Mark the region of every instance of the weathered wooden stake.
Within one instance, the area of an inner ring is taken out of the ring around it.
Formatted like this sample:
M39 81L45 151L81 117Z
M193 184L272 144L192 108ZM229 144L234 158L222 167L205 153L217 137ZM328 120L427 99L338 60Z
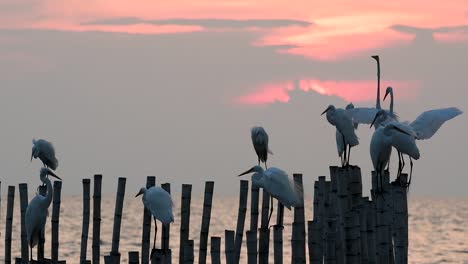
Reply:
M120 177L118 179L118 184L116 196L116 201L114 213L113 233L112 236L112 245L111 250L109 255L111 263L116 263L116 264L120 263L120 257L121 255L119 251L120 233L122 217L123 206L125 194L126 178Z
M59 248L59 220L60 212L61 198L61 194L62 182L60 181L54 181L53 188L53 203L51 223L52 227L51 240L51 259L53 263L57 263L59 258L58 256Z
M182 195L181 200L182 198L181 209L181 213L180 236L179 259L179 264L182 264L184 259L184 252L185 244L188 239L189 235L190 213L191 196L192 186L193 185L187 184L183 184L182 187Z
M149 252L150 244L151 224L152 220L151 213L147 208L144 208L143 218L142 231L142 240L141 259L141 263L144 264L148 264L149 262L149 258L150 254ZM147 176L146 188L148 189L154 186L156 181L155 176Z
M257 263L257 231L248 230L247 232L246 230L247 248L247 255L248 259L247 260L248 264L253 264Z
M82 180L83 190L83 209L82 230L81 241L80 260L80 264L85 264L86 260L87 250L87 244L89 228L90 214L90 179L84 179Z
M360 225L360 250L361 258L360 263L366 264L369 262L368 249L368 238L367 217L368 205L369 205L368 201L369 201L368 197L363 197L360 204L358 208Z
M323 263L322 256L320 250L322 249L321 242L322 244L321 234L322 236L321 229L319 223L314 220L312 221L308 221L308 238L309 258L309 262L312 264L319 264Z
M161 240L161 249L163 257L163 261L162 263L168 264L172 263L172 253L170 247L170 224L166 224L168 225L162 225ZM170 194L171 190L170 183L163 183L165 184L161 184L161 187Z
M268 225L269 208L270 198L269 194L264 190L261 192L263 193L262 204L262 213L260 233L259 239L258 252L259 264L268 264L269 252L269 239L270 235Z
M214 187L214 181L206 181L205 184L204 200L203 207L202 221L201 225L200 234L199 255L198 259L200 264L206 264L207 249L209 230L210 221L212 204Z
M221 248L221 237L211 237L211 249L210 247L211 263L214 264L220 264L221 262L220 250Z
M327 202L325 203L326 217L326 226L325 235L326 241L325 245L324 254L325 263L343 263L338 261L338 254L344 254L343 249L338 247L339 228L339 224L337 208L338 201L337 190L337 179L336 174L331 174L331 181L326 183L325 195L328 196ZM343 250L340 253L339 249Z
M193 250L194 245L194 241L192 240L188 240L185 242L184 249L184 264L193 264L194 262L194 248Z
M132 252L128 252L128 263L131 264L139 264L139 252L137 251L130 251Z
M257 239L258 226L259 204L259 187L253 183L251 186L251 195L250 218L250 237L247 233L248 245L247 249L249 258L248 259L248 263L251 264L257 263L257 256L258 252L257 247L258 237ZM250 245L249 243L250 240Z
M246 180L241 180L240 183L240 190L239 203L237 223L234 245L234 263L238 263L239 261L242 243L243 237L245 220L247 209L248 192L249 182Z
M21 219L21 253L22 263L23 263L27 264L29 260L29 249L27 239L27 233L25 225L25 216L28 204L28 188L26 183L20 183L19 186L20 201Z
M377 257L377 263L382 264L388 264L390 259L389 249L390 247L389 243L390 229L388 223L386 208L385 200L391 198L385 193L388 192L389 178L389 174L386 170L382 178L382 190L380 193L376 193L377 187L374 183L378 182L377 180L373 180L373 185L374 194L376 206L376 227ZM376 178L377 174L373 170L372 174L372 178Z
M10 264L11 262L11 251L12 231L12 227L14 208L15 186L8 186L7 203L6 221L5 226L5 255L4 253L5 264Z
M408 213L407 196L407 192L406 188L398 186L392 186L393 196L392 195L394 206L394 224L392 229L393 231L393 237L395 249L395 263L408 263ZM408 174L401 174L399 179L403 182L407 182Z
M225 250L226 264L234 264L235 262L235 248L234 244L235 238L235 231L231 230L225 230Z
M274 227L274 239L273 237L274 245L274 263L283 263L283 230L284 228L283 225L284 207L279 201L277 204L277 217L276 224Z
M100 260L100 234L101 212L101 195L102 179L102 175L96 174L94 177L93 203L93 229L92 252L92 264L99 264Z
M332 182L332 186L336 188L336 203L335 205L337 225L337 231L335 244L336 248L336 259L337 263L346 263L346 256L345 233L345 213L348 208L349 202L347 198L347 173L346 168L331 166L330 171Z
M368 201L367 204L367 240L368 256L369 264L377 264L377 248L376 227L376 217L375 202L373 201Z
M292 237L291 241L292 253L292 259L291 263L306 263L305 248L305 222L304 209L303 205L304 203L304 199L302 191L300 193L301 205L294 208L294 219L292 227ZM296 186L302 190L303 187L302 174L293 174L293 176Z
M41 234L40 235L37 247L37 259L40 260L44 259L44 255L45 233L45 229L43 229ZM37 193L45 197L47 194L47 186L45 185L40 185L38 188Z

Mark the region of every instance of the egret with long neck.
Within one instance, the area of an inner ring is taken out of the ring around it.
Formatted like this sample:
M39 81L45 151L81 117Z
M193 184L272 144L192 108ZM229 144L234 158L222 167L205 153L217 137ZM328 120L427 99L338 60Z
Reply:
M25 216L25 220L27 235L27 239L30 249L30 258L32 264L32 250L34 246L36 246L41 237L44 232L44 230L48 214L48 209L51 203L53 194L53 190L51 182L47 176L49 175L58 179L61 180L61 178L54 174L49 168L43 167L40 171L40 180L45 184L47 188L47 192L45 196L38 193L36 195L30 202L27 208Z

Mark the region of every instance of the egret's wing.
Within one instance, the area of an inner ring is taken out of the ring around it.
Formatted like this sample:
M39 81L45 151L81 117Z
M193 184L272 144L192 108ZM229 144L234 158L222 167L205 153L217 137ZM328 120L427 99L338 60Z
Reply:
M265 130L261 127L255 127L251 129L251 137L254 148L257 154L262 161L266 161L267 159L267 155L269 151L268 146L268 142L269 140L268 135Z
M293 206L297 206L300 201L299 196L302 192L301 188L294 183L287 174L287 173L280 169L273 167L269 167L264 173L264 188L274 197L279 200L284 206L288 207Z
M349 109L345 110L346 115L350 117L352 119L353 123L367 124L371 124L374 119L376 114L379 110L375 108L352 108L354 109Z
M421 140L422 139L427 139L431 138L446 121L450 120L463 113L462 111L455 107L449 108L437 109L426 111L419 115L410 125L414 130L416 134L416 138Z

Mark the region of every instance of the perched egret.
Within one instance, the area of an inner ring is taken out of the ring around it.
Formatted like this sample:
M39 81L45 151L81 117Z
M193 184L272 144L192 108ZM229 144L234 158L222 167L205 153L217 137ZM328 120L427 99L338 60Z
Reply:
M164 226L174 221L173 211L173 202L171 197L169 193L162 188L157 186L149 188L141 188L136 197L143 194L142 201L144 205L151 213L153 217L155 226L155 231L153 245L153 249L155 249L156 238L157 230L157 225L156 220L159 220Z
M268 225L273 211L273 198L276 198L279 202L290 210L292 206L293 207L301 205L302 203L300 198L302 194L302 190L295 183L293 179L290 179L286 172L278 168L272 167L265 170L260 166L257 165L237 176L246 175L244 174L254 173L252 176L252 185L255 185L264 189L264 191L268 192L271 198L271 203L270 212L268 220Z
M258 164L259 166L262 161L265 165L265 168L267 168L267 164L266 164L268 156L268 154L273 154L271 150L269 149L268 145L269 139L268 135L264 129L263 127L253 127L251 130L251 137L254 148L256 153L258 157Z
M376 109L381 109L380 98L380 63L379 56L377 55L373 55L372 58L376 60L377 66L377 96L376 105Z
M373 134L370 145L370 154L374 169L377 175L377 190L381 192L382 186L382 178L383 172L390 159L391 151L392 146L400 145L404 145L404 151L412 155L415 159L419 158L419 151L414 141L414 137L394 123L390 123L388 124L377 128ZM374 126L372 122L371 127Z
M32 248L36 246L42 235L43 234L48 214L48 208L51 203L53 194L53 190L51 182L47 176L49 175L56 178L61 180L61 178L56 175L48 168L43 167L40 171L40 179L47 187L47 192L45 197L38 193L36 195L30 202L27 208L25 216L25 220L27 235L27 239L30 249L30 258L32 264Z
M336 108L332 105L329 105L322 113L322 115L326 113L326 116L329 123L336 127L337 130L342 134L343 140L345 144L344 153L345 158L347 151L346 149L349 145L349 149L347 159L344 164L345 166L349 165L350 153L352 147L358 145L359 143L358 137L356 136L353 122L350 117L346 115L345 110L340 108Z
M33 144L31 158L31 162L33 158L37 159L38 157L43 163L44 167L47 167L55 171L58 166L58 161L56 157L55 156L55 150L51 142L50 142L43 139L36 140L34 139L32 140Z
M336 142L338 154L341 159L342 165L343 167L345 164L346 158L347 157L343 155L346 145L344 141L343 140L343 136L336 128ZM353 109L354 107L355 106L351 103L350 103L346 106L345 110ZM357 129L358 125L358 123L354 123L354 128Z

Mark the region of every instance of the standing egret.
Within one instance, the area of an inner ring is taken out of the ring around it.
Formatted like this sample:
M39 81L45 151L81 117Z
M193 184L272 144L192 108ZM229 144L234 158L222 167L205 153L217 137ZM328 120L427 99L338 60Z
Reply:
M376 109L381 109L380 98L380 63L379 56L377 55L373 55L372 58L376 60L377 66L377 96L376 105Z
M260 187L264 189L264 191L268 192L271 198L271 202L270 213L268 219L268 224L269 224L273 210L273 198L276 198L279 202L290 210L292 206L293 207L301 205L302 203L300 198L302 194L302 190L295 183L293 179L290 179L286 172L278 168L272 167L265 170L260 166L256 165L250 169L238 175L238 176L242 176L246 174L253 173L252 178L252 185Z
M60 180L62 179L56 175L48 168L43 167L40 171L40 179L47 187L47 192L45 197L38 193L36 195L30 202L27 208L25 216L25 220L27 235L27 239L30 249L30 259L32 264L32 248L36 246L42 235L43 234L48 214L48 208L50 205L52 200L53 190L51 182L47 176L49 175Z
M341 159L342 166L346 165L345 164L346 158L347 157L343 155L346 145L344 141L343 140L343 136L336 128L336 142L338 154ZM354 109L354 105L351 103L350 103L346 106L345 110ZM354 123L354 128L357 129L358 125L358 123Z
M266 164L268 156L268 154L273 154L271 150L269 149L268 145L269 139L268 135L264 129L263 127L253 127L251 130L251 137L254 148L256 153L258 157L258 164L259 166L262 161L265 165L265 168L267 168L267 164Z
M58 166L58 161L56 157L55 156L55 150L51 142L50 142L43 139L36 140L34 139L32 140L33 144L31 158L31 162L33 158L37 159L38 157L43 163L44 167L47 167L55 171Z
M173 211L173 203L172 199L170 195L167 191L160 187L156 186L148 188L142 187L135 197L143 194L142 201L144 205L151 213L153 217L155 226L155 231L153 245L153 249L155 249L156 238L157 232L157 225L156 220L159 220L164 226L174 221Z
M349 145L349 149L348 153L347 158L344 165L345 166L349 165L350 153L352 147L358 145L359 143L358 137L356 136L353 122L350 117L346 115L345 110L340 108L336 108L332 105L330 105L323 111L321 115L326 114L327 119L329 123L336 127L336 129L342 134L343 142L345 143L344 154L345 158L347 151L346 149Z
M416 159L419 158L419 151L415 143L413 136L406 131L402 129L395 123L390 123L376 129L373 134L370 145L370 154L374 169L377 175L377 190L379 193L382 189L382 178L383 172L390 159L391 151L392 146L399 145L405 145L405 152L411 153ZM374 125L372 122L371 127Z

